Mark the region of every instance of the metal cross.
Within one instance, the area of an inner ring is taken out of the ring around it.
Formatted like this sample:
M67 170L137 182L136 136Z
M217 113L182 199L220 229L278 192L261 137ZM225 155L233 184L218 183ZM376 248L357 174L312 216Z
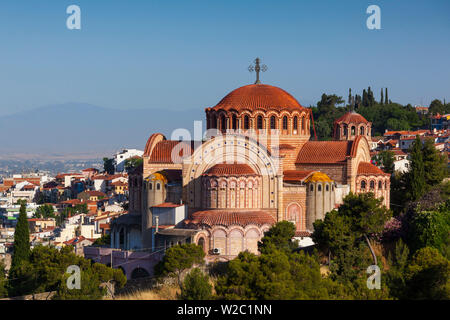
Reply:
M251 65L248 67L249 72L251 72L255 71L256 73L256 80L255 84L260 84L261 82L259 78L259 74L262 70L262 72L266 72L268 68L267 67L266 65L260 65L260 59L258 58L256 58L254 62L255 64L255 66Z

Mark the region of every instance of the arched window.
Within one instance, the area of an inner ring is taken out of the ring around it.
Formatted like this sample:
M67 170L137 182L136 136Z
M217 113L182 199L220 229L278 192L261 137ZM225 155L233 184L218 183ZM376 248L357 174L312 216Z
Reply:
M217 129L217 118L215 114L212 116L212 124L211 128L216 129Z
M293 128L294 130L298 130L298 119L296 115L293 120Z
M226 118L223 114L221 117L221 130L225 130L227 129L226 126Z
M156 186L156 190L160 190L161 188L161 187L160 183L157 183Z
M366 182L367 181L363 180L361 182L361 190L365 190L366 188Z
M356 131L355 126L352 126L351 129L351 135L354 136L355 134L355 129Z
M327 193L329 190L329 185L327 183L326 188Z
M247 115L245 116L244 117L244 129L248 130L250 126L249 121L249 116Z
M302 126L302 131L305 131L305 122L306 122L304 118L301 118Z
M365 130L363 125L360 129L360 135L364 135L365 134Z
M378 189L380 189L381 191L382 187L382 181L378 181Z
M314 185L311 184L310 187L310 191L314 191Z
M371 190L375 189L375 181L371 180L373 181L370 181L370 188Z
M319 183L318 188L319 193L321 190L322 192L322 187Z
M258 116L257 119L257 129L263 129L263 118L262 116Z
M153 185L150 181L149 186L149 190L152 190L153 186Z
M272 129L276 129L276 120L275 116L272 116L270 119L270 128Z
M287 130L288 128L288 120L287 116L284 116L283 119L283 130Z
M236 115L233 114L232 117L232 129L235 130L237 129L237 119Z
M202 236L198 241L198 245L202 247L204 249L205 244L205 240Z
M343 132L344 137L345 136L349 135L348 134L348 128L345 124Z

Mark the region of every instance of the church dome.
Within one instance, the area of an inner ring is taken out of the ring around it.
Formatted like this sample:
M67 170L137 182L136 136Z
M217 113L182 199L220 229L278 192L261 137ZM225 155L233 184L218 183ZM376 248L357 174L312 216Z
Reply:
M226 96L215 106L206 111L213 110L217 111L222 110L229 111L233 110L238 111L242 111L247 110L251 111L258 110L268 111L272 110L281 111L285 110L290 111L301 111L305 109L292 95L280 88L274 86L263 84L253 84L241 87L231 92Z
M343 123L347 124L354 123L362 123L366 124L369 123L363 116L353 111L345 114L336 120L335 119L335 123Z

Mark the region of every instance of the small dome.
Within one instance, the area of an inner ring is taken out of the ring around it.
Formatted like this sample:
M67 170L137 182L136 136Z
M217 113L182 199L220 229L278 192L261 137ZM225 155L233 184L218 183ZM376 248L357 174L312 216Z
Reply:
M333 182L333 181L329 176L324 173L320 172L314 172L313 174L309 176L306 180L307 183L312 182Z
M159 172L155 172L157 173L154 173L149 176L149 180L152 181L160 181L164 183L167 183L167 177L163 174L165 173Z
M232 110L240 111L247 110L251 111L256 110L261 110L266 111L273 110L280 111L285 110L292 111L296 110L300 111L305 110L294 97L282 89L277 87L263 84L253 84L241 87L233 91L226 96L214 107L206 110L223 110L227 111Z
M365 123L365 124L369 123L363 116L353 111L345 114L336 120L335 119L335 123L343 123L347 124L354 123Z

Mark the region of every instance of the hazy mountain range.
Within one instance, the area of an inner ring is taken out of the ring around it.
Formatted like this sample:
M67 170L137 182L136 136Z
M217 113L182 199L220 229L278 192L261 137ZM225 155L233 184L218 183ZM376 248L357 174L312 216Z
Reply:
M123 148L137 148L143 150L149 135L155 132L161 132L169 138L173 130L177 128L184 128L193 133L193 120L204 120L205 116L202 107L194 110L144 109L118 110L81 103L68 103L59 105L52 105L10 115L0 116L0 159L32 159L81 158L86 159L106 156Z

